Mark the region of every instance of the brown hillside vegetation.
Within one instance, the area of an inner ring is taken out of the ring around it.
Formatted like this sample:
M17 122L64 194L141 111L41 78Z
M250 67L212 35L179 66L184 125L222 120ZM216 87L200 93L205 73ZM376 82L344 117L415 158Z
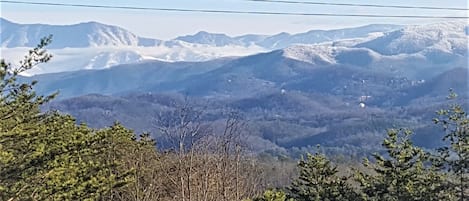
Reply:
M363 162L364 167L338 172L345 165L331 162L323 153L308 154L299 160L296 169L291 167L291 159L284 157L259 156L246 151L244 142L246 131L244 121L236 112L227 112L223 121L209 123L199 120L203 109L192 107L188 101L158 115L154 126L165 135L160 139L152 139L149 134L137 135L117 122L108 128L93 129L83 124L78 124L72 116L53 111L42 112L39 107L53 99L54 95L47 96L37 95L32 88L37 82L19 83L16 78L22 72L47 61L53 57L43 49L51 42L51 37L43 39L39 45L27 54L18 68L1 60L0 79L0 200L16 201L23 200L126 200L145 201L149 200L208 201L260 200L269 201L297 200L301 201L324 200L382 200L386 201L407 200L469 200L469 122L468 115L461 106L452 103L448 108L439 111L433 122L443 127L445 145L437 150L428 152L414 145L411 140L412 130L397 128L388 130L386 139L382 143L385 153L378 153ZM154 141L164 140L169 146L158 150ZM457 98L452 91L449 98ZM344 164L354 164L349 161Z

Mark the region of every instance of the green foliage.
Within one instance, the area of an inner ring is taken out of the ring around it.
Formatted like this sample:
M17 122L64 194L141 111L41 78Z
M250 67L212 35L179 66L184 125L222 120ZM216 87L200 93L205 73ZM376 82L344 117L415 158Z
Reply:
M315 155L307 154L307 158L300 160L298 164L299 171L299 178L294 181L288 189L288 195L298 201L341 200L354 200L358 197L356 194L346 181L347 181L347 177L340 177L336 175L338 172L337 167L332 165L331 163L324 155L316 153Z
M180 178L183 195L201 186L199 194L207 199L209 186L227 185L228 181L235 181L236 198L256 184L248 181L258 179L251 174L241 178L240 171L256 173L257 169L252 168L238 169L243 163L238 154L232 161L229 151L219 152L206 152L196 149L191 150L190 155L183 155L178 158L173 153L157 153L153 140L146 134L137 139L132 131L117 123L108 128L98 130L92 129L83 124L78 125L73 117L55 112L41 112L40 107L54 98L55 94L44 96L36 95L33 89L36 82L22 83L17 82L19 74L51 59L51 55L43 49L51 42L51 36L41 40L40 44L28 53L18 68L1 59L0 67L0 200L142 200L179 199L175 190L180 183L173 178ZM364 164L369 171L357 171L354 180L360 186L359 190L352 188L350 177L338 175L337 166L333 165L322 153L309 154L298 163L299 175L287 189L287 193L276 190L269 190L253 201L287 201L378 200L382 201L447 200L469 200L469 122L468 115L460 105L454 104L448 108L438 111L439 118L434 119L434 123L442 125L446 133L444 139L449 145L438 150L438 155L432 156L411 143L412 131L405 129L390 129L382 145L387 152L383 155L375 154L372 161L365 160ZM231 187L223 186L218 194L214 191L213 201L220 198L227 199L227 193ZM239 179L246 179L244 188L239 187L242 183ZM186 159L191 163L188 169L184 167ZM449 98L457 98L456 94L452 92ZM230 167L235 167L237 171L229 172ZM179 154L186 154L183 149ZM185 171L177 172L178 168Z
M383 142L383 146L387 151L387 156L383 156L379 154L374 154L374 164L367 160L364 161L364 165L371 169L372 173L368 174L363 172L357 172L356 179L359 183L362 189L362 197L366 200L382 200L386 201L411 200L438 200L447 199L441 192L443 188L442 184L444 176L436 172L433 168L424 166L428 159L428 155L421 149L413 145L410 139L412 132L406 129L391 129L387 132L388 136Z
M122 182L118 183L123 187L108 192L103 200L158 200L159 188L158 182L162 182L157 177L162 176L159 169L159 156L155 148L155 142L148 134L144 134L137 140L132 130L127 129L117 122L114 126L104 130L100 133L105 141L103 149L104 156L110 163L114 162L116 166L112 168L112 173L118 177Z
M266 191L265 191L262 197L256 198L252 200L255 201L294 201L294 199L287 199L287 194L286 196L285 192L276 190L268 190Z
M40 106L52 99L55 95L45 96L37 96L32 88L37 82L25 83L18 83L17 78L19 74L41 63L47 62L52 57L43 48L51 42L51 36L41 40L40 44L26 55L19 67L15 67L2 60L0 72L0 174L0 200L95 200L101 198L112 189L125 184L125 174L118 174L114 170L118 164L118 158L111 158L106 155L106 150L111 150L116 145L107 138L110 131L118 139L125 139L128 143L132 142L131 134L118 125L106 130L96 132L85 125L77 125L73 117L55 112L41 113Z
M457 194L458 200L469 200L469 122L468 113L458 104L451 104L448 109L444 109L437 111L439 117L434 119L434 123L441 125L446 133L443 140L450 144L437 150L439 154L437 157L439 163L439 167L443 170L447 170L454 176L449 181L448 189L452 189ZM449 99L455 99L458 95L451 90L450 91Z

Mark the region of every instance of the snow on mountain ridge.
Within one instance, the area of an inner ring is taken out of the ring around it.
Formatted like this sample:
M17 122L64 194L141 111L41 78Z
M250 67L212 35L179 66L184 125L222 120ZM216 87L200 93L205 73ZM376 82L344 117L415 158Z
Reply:
M181 61L205 61L222 57L231 57L244 56L271 51L277 48L283 47L279 52L284 57L318 65L344 64L363 67L378 65L389 67L388 63L416 60L423 66L429 63L442 65L462 63L461 58L467 58L468 25L461 22L451 22L417 26L381 25L372 25L355 28L332 30L315 30L298 34L281 33L276 35L270 36L250 34L236 37L231 37L224 34L214 34L202 31L194 35L182 36L173 40L165 41L148 38L142 38L117 26L110 26L94 22L90 22L73 25L56 26L52 25L26 25L16 24L0 18L2 24L1 29L2 41L2 53L5 59L13 61L21 56L28 49L23 46L35 46L39 37L44 33L55 31L54 41L50 50L55 56L45 69L41 67L29 73L36 74L87 69L99 69L125 63L139 62L145 60L159 60L168 62ZM23 47L9 48L21 43ZM65 30L71 32L57 32ZM74 48L62 48L70 46Z
M287 33L281 33L267 38L263 41L259 42L259 45L267 48L276 49L290 47L288 46L299 44L316 44L333 41L355 38L362 38L367 37L371 34L381 33L390 31L398 29L403 27L399 25L377 24L373 24L359 27L339 29L325 30L311 30L307 32L295 34L291 35Z
M334 64L336 62L333 56L333 53L336 48L328 45L298 45L289 47L282 50L282 55L285 57L305 62L313 64L322 65Z
M377 24L351 28L326 30L311 30L307 32L295 34L291 34L284 32L269 36L251 34L235 37L231 37L225 34L214 33L210 33L203 31L198 32L193 35L188 35L175 38L174 40L181 40L187 42L201 44L208 44L217 46L232 45L250 46L254 44L270 50L286 48L287 47L298 44L315 44L330 41L361 37L366 37L371 34L376 33L381 33L398 29L403 27L399 25Z
M297 44L315 44L328 41L339 40L350 38L365 37L371 33L376 32L385 32L390 30L394 30L402 26L396 25L369 25L360 27L330 30L312 30L304 33L290 34L285 32L270 36L251 34L233 37L220 33L212 33L201 31L193 35L181 36L169 41L162 41L157 39L145 38L140 37L120 27L111 25L107 25L96 22L88 22L70 25L25 24L19 24L6 20L2 18L1 35L2 33L1 46L10 48L15 47L34 47L39 41L41 37L46 36L50 34L54 35L54 42L48 48L59 48L72 47L77 48L111 46L142 46L147 47L154 46L158 46L171 41L182 41L194 44L202 44L220 47L223 46L242 46L247 47L256 45L269 50L280 49Z
M217 46L238 45L242 45L242 43L224 34L214 33L209 33L204 31L200 31L194 35L190 35L182 36L176 38L173 40L177 40L184 41L190 43L206 44L209 45Z
M105 46L139 46L141 40L145 40L146 44L153 40L157 44L159 40L155 39L143 39L132 33L118 26L107 25L96 22L88 22L70 25L58 25L36 24L19 24L11 22L2 18L1 23L1 46L9 48L16 47L33 47L38 44L42 37L52 34L54 42L48 47L50 48L59 49L69 47L77 48Z
M418 25L408 26L399 30L386 33L385 35L369 41L356 45L356 47L364 47L369 48L381 54L386 55L408 54L412 54L432 49L437 49L441 51L467 54L467 45L468 37L464 32L465 26L464 22L456 21L458 22L445 22L426 25Z

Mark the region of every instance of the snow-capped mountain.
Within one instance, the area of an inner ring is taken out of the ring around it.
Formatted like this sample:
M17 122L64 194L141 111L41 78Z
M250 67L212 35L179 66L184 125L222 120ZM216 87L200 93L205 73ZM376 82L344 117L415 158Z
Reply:
M181 41L193 44L200 44L219 47L228 46L258 46L270 50L285 48L295 44L313 44L330 41L335 41L345 39L368 37L370 34L387 32L401 28L403 26L395 25L371 25L359 27L333 30L314 30L303 33L295 34L282 33L271 36L250 34L236 37L231 37L225 34L201 31L193 35L180 36L170 41L162 41L157 39L145 38L140 37L120 27L93 22L89 22L71 25L22 24L14 23L0 17L1 27L1 46L9 48L16 47L34 47L39 41L41 37L51 34L54 36L54 42L48 47L53 49L66 48L78 48L91 47L114 46L160 46L170 44L175 44L174 41Z
M282 50L282 56L288 58L316 65L329 65L337 63L334 57L334 51L337 49L328 45L298 45L296 46L289 47Z
M239 41L224 34L209 33L204 31L200 31L194 35L190 35L182 36L176 38L173 40L177 40L184 41L190 43L204 44L207 45L217 46L238 45L243 45L243 43Z
M43 36L53 35L53 43L48 47L53 49L68 48L98 47L101 46L146 46L160 44L159 40L153 39L141 38L130 32L122 28L115 26L107 25L95 22L89 22L71 25L57 25L35 24L17 24L4 19L0 18L1 27L0 32L1 36L1 47L5 47L9 48L16 47L35 47Z
M459 67L464 68L468 68L468 54L450 53L444 53L440 50L433 50L436 52L423 51L411 54L383 55L371 49L364 47L339 47L327 44L323 45L299 45L290 47L280 50L283 57L300 61L321 67L339 65L353 66L358 69L362 69L391 74L412 79L426 79L444 71Z
M281 93L281 89L319 93L337 93L352 97L360 97L364 92L370 93L370 89L375 90L371 96L385 96L392 92L391 88L401 88L425 83L441 73L458 68L467 69L467 57L458 57L453 61L443 64L435 63L424 57L416 55L383 56L367 48L346 48L342 47L303 45L237 58L229 58L200 62L173 62L151 61L121 65L106 69L89 71L90 70L37 75L30 79L39 80L38 88L39 92L47 94L60 89L61 98L70 97L91 93L110 94L117 94L131 91L152 92L182 92L186 94L214 97L233 97L252 96L266 92L277 92ZM454 88L458 87L451 85L445 85ZM465 74L460 76L467 77Z
M398 30L384 33L382 36L377 35L366 38L341 40L330 43L326 43L311 45L297 45L291 46L282 50L283 56L308 63L319 65L323 65L327 64L332 65L338 64L343 65L348 65L396 74L400 74L409 78L422 79L430 77L447 70L457 67L467 68L469 55L469 37L466 33L467 25L461 21L457 21L415 26L408 26Z
M330 30L314 30L297 34L282 33L270 36L250 34L235 37L231 37L224 34L215 34L201 31L194 35L181 36L169 41L163 41L156 39L142 38L122 28L93 22L62 26L37 24L27 25L17 24L1 18L1 36L2 57L13 63L19 58L31 47L35 46L41 37L50 34L55 35L49 50L55 57L51 62L29 71L27 75L88 69L99 69L108 68L114 65L136 63L148 60L156 60L169 62L182 61L206 61L223 57L240 57L272 51L281 53L275 55L319 66L330 65L347 65L384 70L395 73L404 73L413 77L424 77L432 75L432 70L421 72L422 68L438 68L447 69L453 66L467 66L468 48L468 26L466 22L460 21L414 26L386 25L371 25L353 28Z
M287 33L281 33L267 38L257 43L259 45L266 48L276 49L281 48L285 48L297 44L313 44L325 42L336 41L345 39L360 38L365 38L376 33L381 33L396 30L403 26L398 25L376 24L372 25L362 26L363 27L350 28L331 30L313 30L303 33L291 35Z
M145 60L158 60L171 62L178 61L205 61L222 57L231 57L244 56L269 50L258 46L249 46L231 44L236 40L222 34L212 34L205 32L200 32L194 40L205 40L205 43L191 43L191 37L182 37L178 40L162 41L157 39L145 38L140 37L120 27L91 22L72 25L19 24L0 18L1 49L2 57L8 61L14 63L23 56L28 49L37 45L42 37L53 34L53 42L48 46L48 50L54 55L54 59L45 65L41 65L25 74L26 75L49 73L87 69L103 69L115 65L139 62ZM232 42L227 43L216 38L224 37Z
M447 53L451 53L463 55L467 55L468 46L467 35L465 32L467 25L462 22L446 22L442 23L439 23L421 26L408 26L400 30L389 32L382 36L377 38L357 45L356 47L366 47L384 55L410 54L419 53L417 52L431 53L437 51Z
M396 30L403 26L398 25L374 24L365 26L353 28L330 30L312 30L304 33L292 34L283 32L272 36L258 35L251 34L235 37L231 37L224 34L220 34L210 33L202 31L197 33L194 35L189 35L175 38L175 40L180 40L191 43L212 45L216 46L239 45L248 46L255 45L272 50L285 48L297 44L314 44L339 40L357 38L362 38L367 37L376 33L381 33Z

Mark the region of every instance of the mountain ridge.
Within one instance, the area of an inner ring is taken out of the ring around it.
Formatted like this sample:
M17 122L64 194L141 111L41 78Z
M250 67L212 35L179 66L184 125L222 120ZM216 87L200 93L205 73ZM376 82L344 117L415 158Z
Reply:
M53 35L53 43L47 47L55 49L68 48L98 47L101 46L138 46L138 44L148 44L150 39L143 39L144 41L140 42L141 38L129 31L118 26L108 25L93 21L67 25L30 24L18 24L2 18L2 27L1 31L2 37L0 46L9 48L16 47L34 47L40 41L41 37ZM162 41L155 39L151 39L156 45Z
M60 38L49 47L54 48L77 47L104 46L112 45L143 46L150 46L161 45L162 40L150 38L140 37L121 27L113 25L109 25L93 21L67 25L33 24L20 24L1 18L2 26L2 36L1 47L19 47L23 46L30 47L34 47L39 38L24 38L26 34L16 30L8 30L12 27L17 29L35 31L29 35L38 36L44 36L52 34ZM351 28L324 30L311 30L303 33L291 34L284 32L272 35L267 35L247 34L239 36L229 36L223 33L211 33L204 31L200 31L192 35L180 36L168 41L178 40L198 44L207 44L216 46L237 45L244 46L257 45L264 48L271 49L280 49L298 43L312 44L321 42L346 38L364 37L373 32L385 32L403 27L401 25L381 24L371 24L363 26ZM61 33L79 33L94 37L88 38L87 42L78 44L67 41L61 39ZM15 44L12 40L12 33L23 36L22 38L18 38ZM50 30L52 33L41 32L40 30ZM285 39L285 37L291 37L291 39ZM102 35L95 33L99 31ZM327 36L317 36L325 34ZM314 38L309 40L305 38Z
M249 34L233 37L220 33L216 34L200 31L194 35L182 36L173 40L165 41L148 38L142 38L117 26L110 26L95 22L90 22L73 25L64 25L60 27L85 26L94 34L81 33L76 41L67 39L67 43L76 43L82 46L97 46L95 47L51 49L50 52L56 56L51 62L24 74L30 75L54 72L71 71L86 69L104 69L123 64L136 63L155 60L170 62L189 61L196 61L201 62L224 57L243 57L278 50L282 52L281 56L316 65L349 65L364 68L372 68L393 73L402 73L414 78L422 79L433 76L442 70L466 65L468 54L467 42L469 37L466 32L467 26L464 22L455 21L453 22L414 26L375 24L358 27L332 30L314 30L296 34L282 33L270 36L264 35ZM1 32L2 36L2 46L8 46L2 49L2 54L8 60L21 57L27 47L8 48L10 42L33 45L35 39L39 40L38 32L23 30L21 34L10 34L21 29L7 27L23 26L11 22L2 18ZM66 46L60 42L70 35L63 34L63 38L53 39L52 47L61 47ZM422 72L423 68L431 68L436 70ZM35 37L30 41L26 36ZM16 37L24 40L12 40ZM402 68L397 66L407 66L410 68ZM118 44L123 46L111 46Z

